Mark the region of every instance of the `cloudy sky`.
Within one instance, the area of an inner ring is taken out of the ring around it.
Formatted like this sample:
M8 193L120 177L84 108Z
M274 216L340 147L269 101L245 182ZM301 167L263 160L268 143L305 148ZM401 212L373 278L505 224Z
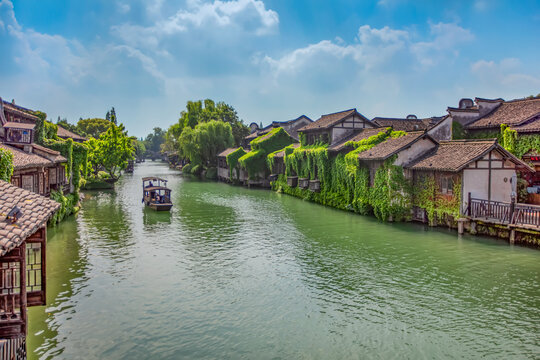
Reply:
M74 123L81 117L104 117L107 110L114 105L120 121L126 124L131 134L143 136L155 126L166 127L176 121L187 100L209 98L224 101L234 106L245 123L287 120L305 114L315 119L322 114L355 107L367 117L416 115L427 116L444 114L447 106L455 106L461 97L501 97L509 99L540 93L540 3L536 0L505 1L501 0L452 1L390 0L369 1L339 0L328 1L304 0L0 0L0 96L24 106L45 111L55 120L59 115Z

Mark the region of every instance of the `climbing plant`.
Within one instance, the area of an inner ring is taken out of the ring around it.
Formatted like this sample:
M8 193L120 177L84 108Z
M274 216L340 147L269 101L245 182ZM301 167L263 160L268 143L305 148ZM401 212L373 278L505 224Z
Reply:
M355 142L350 142L345 145L354 149L345 155L340 154L332 158L328 151L328 145L322 143L294 148L290 146L284 148L285 174L280 175L272 185L275 190L333 207L365 214L374 212L377 217L383 220L393 219L397 220L409 217L412 204L411 188L409 182L403 177L403 168L393 165L395 157L388 160L377 171L373 186L370 186L370 170L365 166L361 166L358 160L358 154L369 149L390 138L404 136L405 132L394 132L390 127L368 138ZM321 185L318 193L296 187L288 187L287 182L287 176L297 176L313 180L318 179ZM268 166L273 165L271 153L268 157Z
M272 153L285 147L293 143L293 140L283 128L275 128L268 133L258 137L251 141L250 144L252 151L243 155L243 156L238 159L240 166L247 170L250 179L255 179L261 174L268 173L267 162L267 156Z
M13 155L11 151L1 148L0 149L0 180L7 181L5 182L10 182L11 177L13 173Z
M229 167L230 176L231 180L235 177L233 175L233 170L236 170L236 179L240 178L239 177L238 160L238 159L245 155L247 153L246 152L243 148L239 147L239 148L232 152L226 156L226 161Z
M454 182L452 195L444 195L440 194L438 185L433 174L424 174L419 181L419 185L414 193L414 205L419 207L425 209L429 223L432 224L436 221L443 221L451 217L454 221L458 219L460 215L461 201L461 179L455 180Z

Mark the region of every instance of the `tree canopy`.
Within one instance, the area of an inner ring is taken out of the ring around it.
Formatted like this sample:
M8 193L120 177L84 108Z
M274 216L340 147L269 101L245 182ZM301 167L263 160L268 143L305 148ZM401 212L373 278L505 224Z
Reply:
M90 118L88 119L83 119L79 120L77 124L77 128L85 135L83 136L90 137L99 138L100 135L108 130L108 129L113 123L105 119L97 118Z
M90 149L89 159L90 163L94 170L101 169L108 173L111 179L117 179L121 170L126 168L129 160L133 159L135 149L133 145L132 138L128 137L123 125L121 124L117 126L111 123L108 129L100 135L98 139L94 138L89 139L86 143Z
M179 138L179 146L182 153L190 159L191 163L196 164L201 164L207 166L215 166L218 153L234 144L231 125L222 121L210 120L211 121L200 123L193 128L187 127L183 130Z

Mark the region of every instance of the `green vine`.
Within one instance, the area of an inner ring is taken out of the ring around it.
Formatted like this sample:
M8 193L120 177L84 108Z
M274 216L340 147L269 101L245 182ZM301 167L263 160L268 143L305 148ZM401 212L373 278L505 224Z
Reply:
M363 214L373 213L382 220L408 218L411 212L411 188L408 181L404 178L402 167L394 166L395 156L384 163L377 172L373 187L370 187L369 168L360 165L357 155L392 137L404 136L405 132L395 132L390 128L381 130L378 134L357 142L350 142L345 145L355 148L346 155L340 154L333 158L329 156L327 144L318 144L299 147L295 149L291 146L284 148L285 174L280 175L272 184L274 190L340 209L352 211ZM287 186L287 176L296 176L320 181L320 192L314 192L296 187ZM267 161L269 167L273 166L273 154L269 154Z
M259 175L268 173L267 162L267 155L268 155L287 146L292 144L293 140L283 128L276 128L266 134L258 137L250 142L250 145L252 150L238 159L238 163L245 169L247 170L249 178L254 179L258 177Z
M238 159L239 159L246 154L246 151L241 147L240 147L234 151L226 156L226 161L229 167L230 177L231 180L235 179L234 178L233 174L233 170L236 170L236 179L240 178L239 177L239 170L237 166L238 164Z
M461 179L454 181L453 188L453 195L449 196L440 194L438 185L433 174L425 174L420 180L420 186L416 187L418 189L414 195L414 205L419 207L425 209L430 224L434 224L437 221L444 221L450 217L454 221L460 217L461 199Z
M10 182L12 174L14 169L13 164L13 155L11 151L0 148L0 180L7 181L5 182Z

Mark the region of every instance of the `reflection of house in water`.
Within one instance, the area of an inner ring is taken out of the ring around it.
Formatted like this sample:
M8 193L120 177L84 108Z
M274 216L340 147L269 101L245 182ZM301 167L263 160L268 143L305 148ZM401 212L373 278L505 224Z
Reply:
M46 299L46 279L45 275L46 261L45 251L46 247L46 228L47 220L60 208L60 204L37 194L17 187L0 180L0 352L2 359L21 358L26 358L27 312L27 306L45 305Z

